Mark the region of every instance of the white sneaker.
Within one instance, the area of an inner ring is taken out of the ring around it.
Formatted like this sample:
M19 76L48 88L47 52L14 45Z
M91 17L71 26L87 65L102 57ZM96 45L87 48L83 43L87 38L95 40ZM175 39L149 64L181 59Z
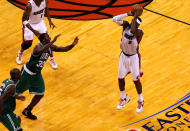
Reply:
M18 65L22 64L22 57L23 53L19 50L16 60L17 64L20 64Z
M130 101L130 99L127 95L127 97L122 99L123 98L120 98L120 102L118 106L117 107L118 110L121 110L124 106L124 105Z
M144 101L144 99L142 102L138 101L138 105L136 111L137 113L141 113L143 109Z
M57 69L58 67L56 63L54 58L52 56L50 59L50 63L53 69Z

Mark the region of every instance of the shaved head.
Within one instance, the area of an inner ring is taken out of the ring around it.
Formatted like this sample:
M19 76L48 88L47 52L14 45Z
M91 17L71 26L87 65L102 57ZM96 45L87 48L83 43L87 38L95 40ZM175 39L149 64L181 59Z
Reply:
M19 69L17 68L13 68L10 72L11 79L15 82L17 82L21 75L21 73Z

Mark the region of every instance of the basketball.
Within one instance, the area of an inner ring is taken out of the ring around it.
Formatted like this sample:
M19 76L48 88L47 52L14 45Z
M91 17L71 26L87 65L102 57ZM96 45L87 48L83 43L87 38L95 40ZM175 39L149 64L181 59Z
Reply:
M137 16L138 16L142 15L143 11L143 9L141 5L137 4L133 5L132 8L131 12L134 16L135 13L139 13L138 14Z

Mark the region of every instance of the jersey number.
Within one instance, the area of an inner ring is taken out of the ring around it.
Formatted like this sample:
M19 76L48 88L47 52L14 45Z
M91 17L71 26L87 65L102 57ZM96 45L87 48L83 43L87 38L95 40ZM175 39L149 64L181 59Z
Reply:
M35 65L38 67L42 67L41 68L44 66L45 62L45 61L39 61L39 63Z

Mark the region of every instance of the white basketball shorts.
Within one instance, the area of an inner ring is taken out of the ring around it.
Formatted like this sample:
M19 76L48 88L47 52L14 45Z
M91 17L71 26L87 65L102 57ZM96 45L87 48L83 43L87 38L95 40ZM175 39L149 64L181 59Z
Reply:
M48 33L48 31L44 21L43 19L41 22L36 24L31 24L30 22L31 27L35 30L37 30L40 34L43 33ZM23 24L23 42L32 41L33 39L33 32L25 26Z
M123 51L120 55L119 61L119 65L118 78L122 79L125 78L128 73L131 73L133 81L135 81L139 79L140 75L139 63L139 59L138 54L136 54L132 56L127 56L123 54Z

